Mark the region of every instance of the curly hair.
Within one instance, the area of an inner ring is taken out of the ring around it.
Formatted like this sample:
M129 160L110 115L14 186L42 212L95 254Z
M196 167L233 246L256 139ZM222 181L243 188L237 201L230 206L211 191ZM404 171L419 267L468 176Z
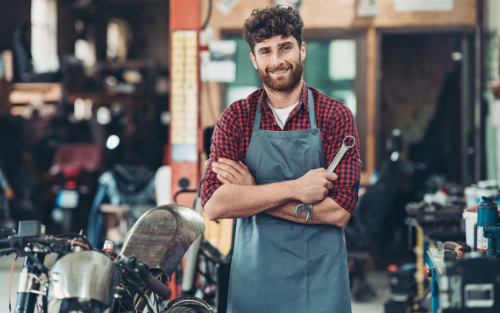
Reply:
M286 37L292 36L297 40L299 47L302 43L302 37L303 21L300 16L299 11L289 6L283 5L277 5L269 7L258 9L253 10L251 15L245 22L243 28L243 37L250 46L252 53L256 44L274 36L279 35Z

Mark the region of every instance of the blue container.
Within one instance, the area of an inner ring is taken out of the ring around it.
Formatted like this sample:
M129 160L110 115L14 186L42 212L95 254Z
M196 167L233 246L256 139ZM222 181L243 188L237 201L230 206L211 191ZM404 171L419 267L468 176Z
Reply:
M478 208L477 233L477 251L483 252L487 252L488 248L488 238L484 238L484 226L496 226L498 214L497 209L497 203L493 201L495 197L482 197L482 200Z

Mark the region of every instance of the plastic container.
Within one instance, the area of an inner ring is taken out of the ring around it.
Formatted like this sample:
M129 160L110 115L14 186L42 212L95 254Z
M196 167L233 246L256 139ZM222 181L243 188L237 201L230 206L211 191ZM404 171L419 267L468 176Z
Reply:
M479 202L478 199L479 199L477 193L478 189L477 189L476 185L471 185L470 187L466 187L464 191L464 193L466 197L466 207L469 207L474 205L478 203Z
M468 245L475 250L476 244L476 238L475 238L478 214L477 212L463 212L463 219L465 220L466 234L466 241L467 245Z

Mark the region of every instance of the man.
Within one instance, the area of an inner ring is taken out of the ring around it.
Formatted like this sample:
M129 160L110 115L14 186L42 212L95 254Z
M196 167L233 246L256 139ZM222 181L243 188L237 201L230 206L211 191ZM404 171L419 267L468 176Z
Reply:
M351 312L347 259L343 229L350 217L357 202L360 174L359 145L354 119L348 108L341 103L306 85L302 77L302 63L306 56L306 45L302 40L303 23L298 11L286 6L275 6L254 10L244 25L243 34L251 49L250 57L265 87L242 100L234 102L218 119L212 140L211 153L201 181L201 198L206 215L209 219L238 218L230 278L228 312L246 313L277 312L333 312L338 313ZM346 135L355 137L355 146L346 153L334 173L327 173L325 169L338 152ZM305 210L295 217L295 209L300 203L312 205L312 217L307 220Z

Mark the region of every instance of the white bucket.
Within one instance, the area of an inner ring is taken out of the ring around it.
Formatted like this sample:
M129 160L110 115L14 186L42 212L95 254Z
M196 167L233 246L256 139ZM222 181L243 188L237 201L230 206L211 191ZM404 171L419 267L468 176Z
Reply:
M466 242L473 250L476 245L475 242L475 231L477 224L477 220L478 216L477 212L463 212L463 219L465 220L466 230Z

